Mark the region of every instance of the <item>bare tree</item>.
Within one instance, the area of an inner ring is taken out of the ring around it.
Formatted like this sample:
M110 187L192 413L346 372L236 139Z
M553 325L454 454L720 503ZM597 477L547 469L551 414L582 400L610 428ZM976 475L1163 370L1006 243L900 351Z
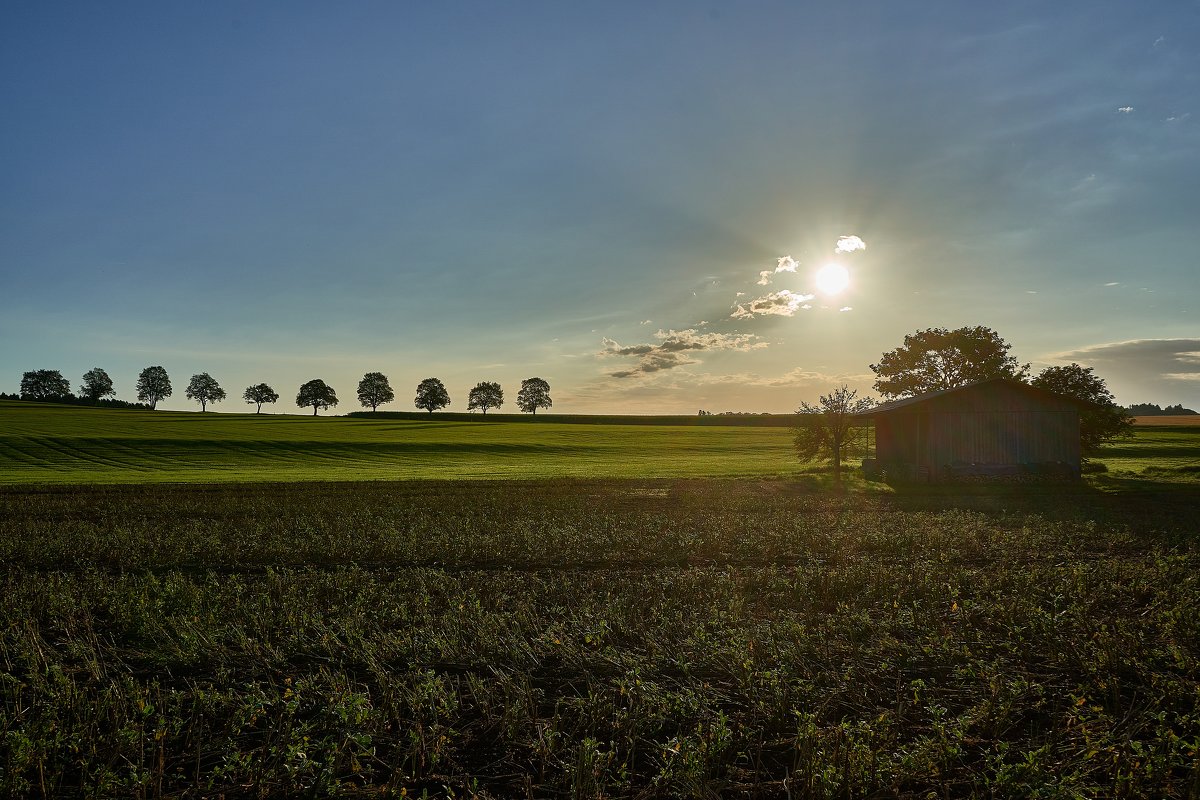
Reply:
M833 465L835 482L840 484L843 459L849 447L865 437L867 428L854 416L872 408L875 402L869 398L856 399L857 392L844 384L829 395L821 396L816 406L803 401L797 412L797 425L794 431L794 446L800 461L824 460Z

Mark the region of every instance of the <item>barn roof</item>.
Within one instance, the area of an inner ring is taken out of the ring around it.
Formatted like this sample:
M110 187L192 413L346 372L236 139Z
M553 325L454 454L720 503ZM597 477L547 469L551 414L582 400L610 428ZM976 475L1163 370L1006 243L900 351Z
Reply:
M952 388L930 392L881 404L854 416L866 418L903 410L917 410L912 408L936 399L967 392L973 392L992 385L1002 385L1028 394L1033 397L1045 400L1066 401L1076 405L1081 409L1089 408L1092 404L1078 399L1043 390L1012 378L997 377Z

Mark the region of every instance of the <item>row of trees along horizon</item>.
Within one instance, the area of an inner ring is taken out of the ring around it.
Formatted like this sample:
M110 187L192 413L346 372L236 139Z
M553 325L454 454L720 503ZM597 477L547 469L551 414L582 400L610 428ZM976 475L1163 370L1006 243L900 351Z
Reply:
M976 326L956 329L930 328L906 336L902 345L883 354L878 364L869 365L876 376L874 387L886 400L914 396L998 377L1016 379L1041 389L1082 401L1082 442L1085 452L1128 432L1131 414L1197 413L1180 405L1162 409L1154 404L1140 404L1124 408L1116 404L1103 379L1081 365L1051 366L1031 378L1029 363L1023 365L1007 352L1012 347L991 328ZM172 395L172 384L164 367L151 365L140 372L136 387L139 405L116 400L112 379L98 366L84 373L78 396L89 403L155 409L157 402ZM20 400L75 401L68 382L58 370L33 370L22 375ZM802 402L797 414L843 415L868 409L875 400L858 397L844 385L835 393L822 397L816 405ZM387 376L378 372L367 372L357 386L357 397L362 406L373 411L396 398ZM313 407L313 413L338 405L337 393L321 379L314 379L300 386L295 403L300 408ZM539 408L552 408L549 383L536 377L523 380L516 402L522 412L535 414ZM210 374L201 372L192 377L184 394L206 410L208 404L226 399L226 392ZM418 383L414 406L430 412L447 407L451 401L445 386L438 378L427 378ZM503 406L505 392L497 382L479 382L468 394L468 411L483 411ZM280 395L266 383L246 387L242 398L260 413L262 405L276 402Z
M104 369L96 367L84 373L77 395L72 394L69 381L57 370L34 370L23 373L19 400L68 402L82 400L92 404L155 410L158 402L173 395L173 387L167 371L161 366L148 366L140 372L136 385L138 404L115 400L116 393L112 380ZM386 375L379 372L367 372L357 386L357 398L363 407L375 412L379 406L395 401L395 394ZM300 385L295 402L299 408L313 407L313 414L340 404L335 390L321 379L314 379ZM536 414L538 409L553 407L549 383L540 377L523 379L516 402L522 412ZM207 410L207 405L225 400L228 394L209 373L199 373L192 376L185 391L186 398L200 404L202 413ZM447 407L451 401L448 391L439 378L425 378L416 387L415 407L430 412ZM483 381L468 392L468 410L486 413L490 409L503 407L504 390L498 383ZM246 403L256 405L256 413L260 413L263 405L277 402L280 396L269 384L261 383L245 388L242 397Z

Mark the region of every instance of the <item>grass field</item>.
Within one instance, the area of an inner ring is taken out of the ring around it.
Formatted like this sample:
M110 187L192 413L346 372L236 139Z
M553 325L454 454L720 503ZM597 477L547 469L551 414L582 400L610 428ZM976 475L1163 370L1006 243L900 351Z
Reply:
M786 428L664 425L589 425L519 422L461 422L449 419L354 418L107 410L0 401L0 483L107 483L329 480L387 480L421 478L502 478L793 475L801 469L790 455L790 436Z
M0 403L0 738L0 797L441 796L493 798L1200 797L1200 427L1146 427L1104 453L1108 471L1075 485L888 487L855 481L847 492L828 491L826 473L794 462L786 427L689 426L684 419L621 425L496 420L327 418L119 411Z
M0 497L0 796L199 797L235 796L678 797L1195 797L1200 787L1200 563L1194 488L1113 496L1084 487L947 495L831 495L779 481L705 479L664 481L482 481L3 488Z
M413 415L337 417L128 411L0 401L0 483L112 483L358 480L597 477L620 478L669 477L796 477L812 469L796 462L791 449L791 432L775 418L734 418L729 425L693 424L697 418L634 418L632 423L576 424L580 418L504 421L462 415L425 417ZM1154 473L1158 476L1200 480L1200 427L1147 426L1135 428L1135 438L1112 445L1098 458L1114 473Z

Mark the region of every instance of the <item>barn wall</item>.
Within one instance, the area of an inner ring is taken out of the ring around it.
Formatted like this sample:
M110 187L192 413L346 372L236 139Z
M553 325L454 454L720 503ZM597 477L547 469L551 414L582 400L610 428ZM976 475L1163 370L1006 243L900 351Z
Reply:
M1035 464L1060 463L1072 465L1077 473L1080 462L1079 424L1078 410L1070 401L1036 396L1004 385L991 385L984 391L965 391L937 397L876 416L876 456L880 465L897 475L912 479L937 479L946 477L944 468L949 465L981 465L1004 467Z

